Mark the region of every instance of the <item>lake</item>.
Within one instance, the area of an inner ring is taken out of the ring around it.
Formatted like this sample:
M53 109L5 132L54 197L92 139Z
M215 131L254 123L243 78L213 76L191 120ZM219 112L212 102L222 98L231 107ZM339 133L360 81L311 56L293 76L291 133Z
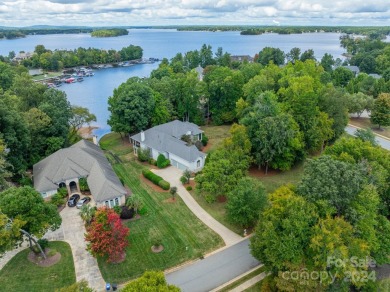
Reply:
M340 34L334 33L312 33L281 35L271 33L254 36L243 36L238 32L198 32L184 31L180 32L172 29L129 29L129 35L111 38L93 38L88 34L77 34L35 35L20 39L10 40L0 40L0 55L7 55L11 51L19 52L20 51L33 52L36 45L42 44L48 49L74 49L80 47L92 47L100 49L113 49L118 50L131 44L142 46L145 58L153 57L161 59L165 57L169 59L179 52L184 53L191 50L200 49L203 44L211 45L214 52L220 47L233 55L249 55L253 56L266 46L277 47L286 52L290 51L292 47L299 47L303 51L309 49L313 49L318 60L326 53L330 53L336 58L341 58L344 51L340 46L339 40ZM65 91L71 103L89 108L97 117L97 126L101 127L94 132L100 137L111 130L106 122L109 116L107 101L108 97L112 95L114 89L129 78L134 76L147 77L153 69L157 68L158 63L97 70L94 77L85 78L83 83L63 84L59 89Z

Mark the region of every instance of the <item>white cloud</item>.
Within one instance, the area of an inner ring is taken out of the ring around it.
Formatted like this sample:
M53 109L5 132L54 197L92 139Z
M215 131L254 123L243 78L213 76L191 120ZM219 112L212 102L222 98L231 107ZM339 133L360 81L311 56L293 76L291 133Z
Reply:
M229 0L97 0L37 0L33 2L29 0L3 0L0 4L0 25L11 26L24 26L38 24L67 25L109 25L116 26L173 24L272 24L275 18L285 25L311 24L316 25L336 25L340 24L347 25L390 25L390 6L382 0L337 0L333 1L325 0L243 0L239 1Z

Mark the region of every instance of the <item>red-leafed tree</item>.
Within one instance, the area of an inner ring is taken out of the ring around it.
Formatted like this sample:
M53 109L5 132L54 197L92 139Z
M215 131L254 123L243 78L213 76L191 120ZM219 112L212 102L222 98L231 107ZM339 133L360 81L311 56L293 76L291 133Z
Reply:
M127 237L130 229L122 225L119 215L112 209L104 207L98 209L91 224L87 229L87 233L84 240L88 241L87 248L90 253L94 256L108 256L107 262L118 262L122 260L125 254L125 249L128 244Z

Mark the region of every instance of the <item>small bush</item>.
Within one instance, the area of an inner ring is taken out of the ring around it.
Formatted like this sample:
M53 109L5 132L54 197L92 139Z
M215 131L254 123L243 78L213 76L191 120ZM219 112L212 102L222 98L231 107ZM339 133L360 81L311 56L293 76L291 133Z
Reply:
M64 204L65 204L65 200L61 194L59 193L57 193L53 195L50 200L50 203L58 207Z
M67 197L68 193L68 192L67 188L63 187L58 189L57 188L57 193L61 195L63 199L64 198Z
M186 189L187 191L191 191L192 190L192 186L187 186Z
M150 156L150 150L146 148L147 149L138 148L137 152L138 158L141 162L144 162L149 160Z
M53 249L52 249L48 252L47 256L50 257L54 256L57 252L57 250Z
M162 243L162 236L159 230L153 228L149 230L149 239L152 245L156 247L159 247Z
M185 176L181 176L180 179L180 181L183 183L181 184L185 184L189 181L188 180Z
M149 164L157 166L155 165L157 165L157 161L155 159L151 158L149 160Z
M145 206L141 208L138 213L141 215L143 215L147 214L147 210L146 206Z
M81 191L88 191L90 190L88 185L87 180L86 178L80 178L79 181L79 186Z
M151 171L149 170L143 170L142 172L143 176L154 183L154 184L159 185L159 182L163 180L163 178L157 175Z
M122 210L121 207L116 205L116 206L113 207L113 209L115 212L116 213L119 215L120 215Z
M202 142L198 140L198 141L195 142L195 145L199 151L202 151L203 147L203 146Z
M170 188L170 183L164 180L162 180L157 184L164 190L169 190Z
M24 176L20 178L19 181L20 185L23 186L31 186L32 188L33 184L31 178L27 177L28 176Z
M171 162L167 159L165 157L163 154L160 154L157 159L157 167L159 168L163 168L167 167L170 163Z
M130 219L134 217L134 213L135 213L133 208L130 208L130 209L126 206L121 206L121 210L120 217L122 219Z
M48 247L49 247L49 241L47 239L43 238L40 239L38 239L37 242L41 247L43 251L44 250Z
M177 188L178 187L174 186L170 188L170 192L173 196L174 195L177 193Z
M204 133L202 136L201 143L204 145L202 146L206 146L208 143L208 138Z

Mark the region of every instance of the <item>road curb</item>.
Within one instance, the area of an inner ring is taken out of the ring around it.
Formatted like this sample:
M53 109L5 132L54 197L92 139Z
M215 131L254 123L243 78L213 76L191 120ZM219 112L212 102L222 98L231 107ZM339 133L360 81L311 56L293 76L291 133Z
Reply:
M244 273L227 282L223 284L218 287L217 287L210 291L211 292L217 292L222 289L239 280L249 274L262 267L263 265L264 264L259 264L259 265Z

